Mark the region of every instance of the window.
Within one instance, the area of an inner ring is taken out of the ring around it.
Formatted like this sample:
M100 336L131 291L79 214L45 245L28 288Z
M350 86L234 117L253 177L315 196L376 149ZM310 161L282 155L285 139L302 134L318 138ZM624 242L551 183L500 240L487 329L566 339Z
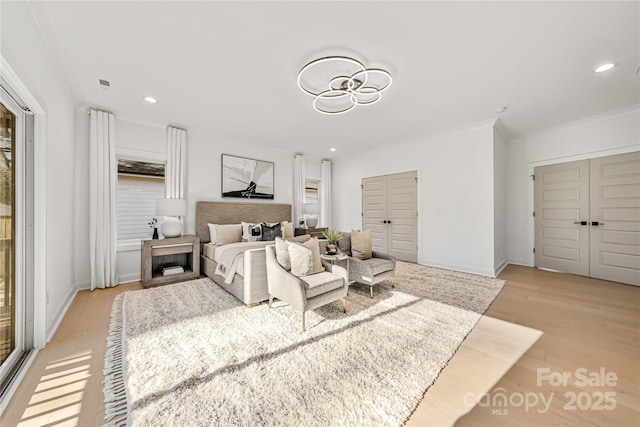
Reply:
M125 160L118 160L118 169L117 210L117 241L136 240L150 238L153 232L148 223L156 216L155 211L156 200L164 198L165 190L165 184L164 180L165 168L164 164Z
M304 203L306 204L310 203L313 204L317 204L319 200L318 197L319 181L318 179L314 179L307 178L305 181L305 188Z

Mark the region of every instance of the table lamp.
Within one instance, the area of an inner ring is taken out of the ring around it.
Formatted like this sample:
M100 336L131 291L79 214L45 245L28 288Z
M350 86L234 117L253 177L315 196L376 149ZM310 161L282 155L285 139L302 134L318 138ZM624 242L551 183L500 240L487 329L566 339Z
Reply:
M159 216L164 216L166 217L160 227L160 230L164 237L179 237L182 233L182 222L178 217L187 215L187 201L184 199L156 199L156 214Z
M308 228L316 228L318 221L317 215L319 212L319 205L316 203L305 203L304 206L303 212L308 215L306 218L306 224Z

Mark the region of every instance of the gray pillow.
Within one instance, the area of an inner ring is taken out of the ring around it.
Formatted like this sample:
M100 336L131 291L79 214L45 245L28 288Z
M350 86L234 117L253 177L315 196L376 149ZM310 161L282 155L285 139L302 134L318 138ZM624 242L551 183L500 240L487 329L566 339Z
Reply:
M343 236L343 238L338 241L338 247L340 251L348 256L351 256L351 233L347 232L342 232Z
M261 241L274 241L278 237L282 236L281 224L279 223L272 226L268 226L267 224L263 223L261 225L262 230L262 234Z
M301 235L289 238L286 238L287 241L299 243L303 243L311 239L311 235L307 234L303 234L305 235Z

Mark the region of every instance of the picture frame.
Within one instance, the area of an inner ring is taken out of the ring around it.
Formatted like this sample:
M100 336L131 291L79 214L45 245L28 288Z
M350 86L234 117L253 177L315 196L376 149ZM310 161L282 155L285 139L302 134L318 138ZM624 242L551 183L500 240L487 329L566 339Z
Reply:
M222 197L253 199L274 199L274 163L272 162L237 156L225 154L222 154L221 158L222 168Z

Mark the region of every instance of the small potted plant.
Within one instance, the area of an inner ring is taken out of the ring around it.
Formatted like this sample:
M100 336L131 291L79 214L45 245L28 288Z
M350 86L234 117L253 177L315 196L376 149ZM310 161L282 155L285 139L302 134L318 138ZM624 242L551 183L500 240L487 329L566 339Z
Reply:
M326 230L321 234L326 238L328 242L327 247L327 253L334 256L338 251L337 242L343 238L343 234L339 231L335 230Z

